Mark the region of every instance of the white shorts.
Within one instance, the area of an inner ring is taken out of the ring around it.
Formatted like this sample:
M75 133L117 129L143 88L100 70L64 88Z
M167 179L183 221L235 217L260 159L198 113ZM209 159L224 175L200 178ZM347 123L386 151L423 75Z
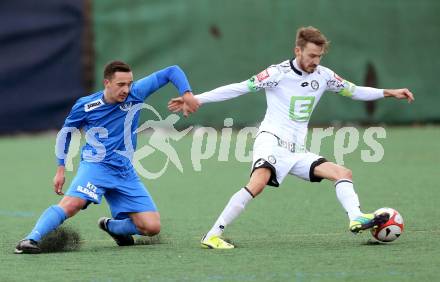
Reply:
M256 137L253 149L253 159L252 172L258 168L264 167L269 168L272 172L272 176L267 185L278 187L286 176L288 174L294 175L302 179L313 182L320 182L323 178L316 177L313 172L314 168L327 160L323 157L307 151L301 152L291 152L294 150L290 144L281 140L276 136L268 132L263 131Z

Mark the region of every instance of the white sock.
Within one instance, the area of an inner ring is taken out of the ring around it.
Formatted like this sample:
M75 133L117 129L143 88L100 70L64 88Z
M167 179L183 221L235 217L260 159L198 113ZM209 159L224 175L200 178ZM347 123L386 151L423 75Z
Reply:
M207 234L205 238L209 238L213 236L220 236L223 232L225 227L231 223L234 219L238 217L248 203L253 197L250 192L246 188L242 188L231 197L228 203L211 229Z
M336 194L339 201L343 207L346 211L350 220L354 219L363 213L360 210L360 205L357 193L355 193L352 181L347 179L341 179L335 182Z

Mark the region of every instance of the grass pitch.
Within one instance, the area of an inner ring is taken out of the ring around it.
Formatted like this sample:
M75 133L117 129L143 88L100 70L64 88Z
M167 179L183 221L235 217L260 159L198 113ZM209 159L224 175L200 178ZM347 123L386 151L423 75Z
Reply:
M228 162L217 161L218 147L213 158L202 161L202 171L195 171L191 164L190 153L192 135L173 144L180 156L184 169L183 175L172 164L164 175L155 180L143 179L161 212L162 230L160 236L150 239L138 238L139 244L133 247L117 247L110 237L97 228L97 218L110 214L105 203L93 205L64 224L81 234L81 245L78 250L31 255L13 255L15 243L29 232L42 211L61 199L52 192L51 180L55 171L54 148L55 136L51 135L0 138L2 193L0 209L1 230L0 235L0 281L438 281L440 277L440 224L439 215L440 191L438 184L440 149L440 127L414 128L387 128L387 138L379 141L384 145L385 157L378 163L363 163L360 157L362 146L345 158L345 165L353 170L355 184L364 212L387 206L395 208L403 215L406 229L400 239L390 244L369 244L370 234L366 233L354 236L347 232L348 221L336 198L332 183L311 184L289 176L280 188L265 190L227 230L225 235L239 247L230 251L205 250L199 247L199 239L211 226L232 194L247 183L250 164L236 161L232 151ZM160 167L165 157L160 153L154 153L144 163L152 169ZM333 138L326 138L320 153L333 161ZM74 172L67 174L66 190ZM140 145L147 139L141 136Z

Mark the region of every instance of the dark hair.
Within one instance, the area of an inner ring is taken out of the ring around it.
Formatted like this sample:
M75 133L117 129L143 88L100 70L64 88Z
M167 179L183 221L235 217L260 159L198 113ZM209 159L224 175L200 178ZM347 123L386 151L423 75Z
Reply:
M304 48L308 42L313 43L321 47L323 47L325 53L327 51L330 43L327 39L317 28L310 26L306 27L302 27L297 30L296 39L296 43L295 41L296 46L302 48L300 49L304 49Z
M117 61L112 61L106 64L104 68L104 79L112 79L115 72L131 72L131 69L129 65L122 61L119 61L115 60Z

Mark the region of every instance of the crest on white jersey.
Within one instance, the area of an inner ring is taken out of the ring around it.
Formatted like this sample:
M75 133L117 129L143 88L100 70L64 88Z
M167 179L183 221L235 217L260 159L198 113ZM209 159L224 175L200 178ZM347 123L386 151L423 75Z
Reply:
M317 90L319 88L319 84L317 80L312 80L311 82L311 86L313 90Z

